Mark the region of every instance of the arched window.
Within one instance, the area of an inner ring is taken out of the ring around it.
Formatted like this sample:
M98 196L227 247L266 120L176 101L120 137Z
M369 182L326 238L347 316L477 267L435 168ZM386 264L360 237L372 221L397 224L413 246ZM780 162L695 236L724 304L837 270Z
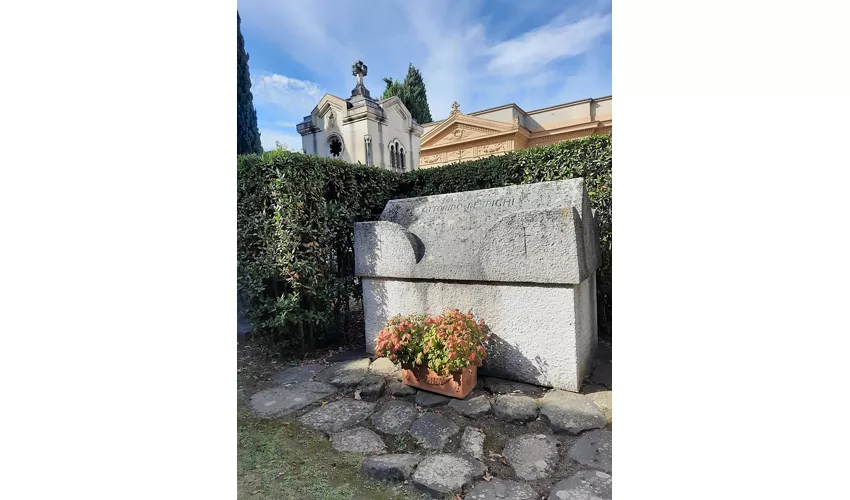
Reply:
M401 170L404 171L405 169L405 154L403 149L401 149L400 154L400 160Z
M396 168L395 147L396 146L392 145L390 147L390 152L391 168Z

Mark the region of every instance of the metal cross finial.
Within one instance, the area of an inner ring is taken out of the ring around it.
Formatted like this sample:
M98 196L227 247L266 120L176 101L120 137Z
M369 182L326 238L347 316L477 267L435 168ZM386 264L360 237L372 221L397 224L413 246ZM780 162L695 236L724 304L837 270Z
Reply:
M367 66L361 61L359 60L352 65L352 74L357 77L357 85L363 85L363 77L367 76Z
M459 105L456 101L452 103L451 109L452 107L452 114L455 114L459 112Z

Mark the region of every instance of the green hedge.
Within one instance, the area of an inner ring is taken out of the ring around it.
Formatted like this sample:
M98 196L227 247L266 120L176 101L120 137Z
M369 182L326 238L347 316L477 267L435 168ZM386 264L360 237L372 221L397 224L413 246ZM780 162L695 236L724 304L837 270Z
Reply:
M256 335L268 335L290 347L300 346L301 351L314 348L317 342L333 342L349 328L351 301L357 294L353 265L353 222L377 219L387 201L399 193L400 176L384 169L347 164L341 161L282 151L273 151L258 155L238 156L237 247L238 291Z
M600 227L603 265L598 272L599 313L602 324L610 321L611 293L611 186L612 146L611 135L602 135L518 151L498 156L403 174L376 168L284 151L238 157L237 247L239 293L247 307L246 314L256 334L269 336L288 347L298 346L303 350L342 339L343 334L359 324L360 291L353 275L353 223L359 221L376 220L389 199L448 193L578 177L584 177Z

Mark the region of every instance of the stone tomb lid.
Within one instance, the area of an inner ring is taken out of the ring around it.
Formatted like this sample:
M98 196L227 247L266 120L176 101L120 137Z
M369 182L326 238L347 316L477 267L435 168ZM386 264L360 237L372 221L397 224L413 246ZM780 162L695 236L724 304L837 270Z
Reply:
M354 224L355 270L358 276L372 277L531 283L577 284L591 275L600 263L598 232L583 178L388 201L379 221Z

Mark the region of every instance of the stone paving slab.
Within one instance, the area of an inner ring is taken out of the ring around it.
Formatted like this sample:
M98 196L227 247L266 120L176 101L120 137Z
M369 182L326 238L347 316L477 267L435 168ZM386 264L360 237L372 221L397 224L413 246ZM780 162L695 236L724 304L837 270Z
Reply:
M372 417L372 423L379 432L390 435L398 435L402 434L408 430L415 420L419 418L420 414L413 403L397 400L387 402Z
M582 434L570 447L567 454L569 458L581 464L610 473L612 470L612 432L605 430L592 430Z
M538 408L536 400L524 394L509 394L498 396L493 406L493 411L496 417L502 420L517 422L527 422L535 420L538 415Z
M385 357L378 357L369 365L369 373L379 375L387 378L395 376L400 377L401 366L394 363Z
M587 470L578 472L574 475L555 484L547 500L612 500L612 479L611 475L601 471L592 471Z
M408 479L411 475L417 464L421 462L425 457L418 454L389 454L391 455L370 456L364 457L362 464L362 469L366 476L372 479L386 481L400 481Z
M612 424L612 391L606 390L592 392L585 395L594 402L606 418L607 423Z
M374 454L380 454L386 452L386 446L379 436L372 431L363 427L358 427L332 434L330 439L333 448L338 451Z
M481 429L474 427L466 427L462 435L460 445L460 452L467 454L478 460L483 462L484 456L483 458L485 434Z
M440 454L427 457L419 464L412 476L412 481L417 488L433 496L441 498L445 495L459 492L464 487L483 475L487 468L481 462L458 454Z
M513 481L494 478L488 482L483 480L479 482L463 497L467 500L540 500L537 494L529 485Z
M362 381L368 371L369 363L369 358L364 358L355 360L338 362L331 365L316 375L315 380L342 387L355 387Z
M259 392L252 396L250 403L254 414L260 418L277 418L285 416L309 405L317 402L337 392L336 387L320 382L308 381L296 384L290 387L276 387Z
M502 454L514 470L518 478L526 480L533 480L544 479L552 474L558 462L558 439L551 435L539 434L526 434L511 439L506 444Z
M449 403L452 398L438 394L425 391L418 391L415 400L416 404L425 407L433 407Z
M453 398L448 405L459 413L470 418L478 418L490 412L491 406L489 399L489 395L485 392L473 390L465 399L457 399Z
M386 382L385 378L379 375L369 373L363 380L357 388L360 392L360 395L363 400L374 401L380 397L384 390Z
M433 413L426 413L417 419L411 426L409 432L417 441L417 443L424 448L432 450L442 450L451 438L457 435L460 431L459 427L451 420L442 415Z
M275 384L288 384L308 381L312 380L314 376L327 367L327 365L314 363L291 367L280 371L273 375L272 380Z
M495 394L508 394L519 393L531 396L538 396L544 394L548 389L543 387L525 383L507 380L495 377L486 377L484 381L484 388Z
M577 434L583 431L602 427L606 425L605 417L589 397L585 395L559 390L555 390L546 394L540 401L540 415L555 432L562 433Z
M411 386L406 385L399 380L391 379L388 383L385 388L385 393L387 393L397 397L404 397L413 395L417 393L417 389Z
M309 412L299 418L299 422L303 424L328 433L341 431L355 426L367 418L374 412L375 404L373 403L345 398L327 404Z

